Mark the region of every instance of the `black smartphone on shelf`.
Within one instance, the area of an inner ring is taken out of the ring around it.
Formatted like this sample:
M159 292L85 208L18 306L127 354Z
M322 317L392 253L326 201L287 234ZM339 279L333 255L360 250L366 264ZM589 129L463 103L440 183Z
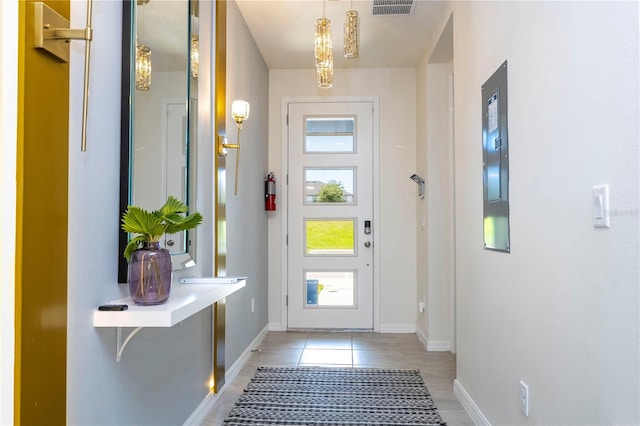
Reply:
M108 304L106 305L102 305L98 307L98 310L103 311L123 311L128 309L128 305L124 304Z

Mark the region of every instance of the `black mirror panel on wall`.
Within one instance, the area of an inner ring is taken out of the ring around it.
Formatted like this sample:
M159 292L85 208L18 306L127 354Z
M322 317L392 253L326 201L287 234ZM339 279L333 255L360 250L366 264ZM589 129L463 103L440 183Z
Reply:
M482 142L483 164L483 213L484 249L510 253L509 210L509 155L507 109L507 60L498 69L482 86Z

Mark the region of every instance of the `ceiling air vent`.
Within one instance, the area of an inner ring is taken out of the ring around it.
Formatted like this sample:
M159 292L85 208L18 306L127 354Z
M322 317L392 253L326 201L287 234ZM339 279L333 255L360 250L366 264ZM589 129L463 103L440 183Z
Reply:
M414 13L416 0L372 0L372 16L405 15L410 15Z

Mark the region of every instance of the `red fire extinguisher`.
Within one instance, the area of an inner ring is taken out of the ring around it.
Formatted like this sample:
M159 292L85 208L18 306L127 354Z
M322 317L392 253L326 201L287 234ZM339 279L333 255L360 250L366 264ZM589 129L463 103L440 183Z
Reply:
M273 172L269 172L266 177L265 182L265 211L276 211L276 184L275 175Z

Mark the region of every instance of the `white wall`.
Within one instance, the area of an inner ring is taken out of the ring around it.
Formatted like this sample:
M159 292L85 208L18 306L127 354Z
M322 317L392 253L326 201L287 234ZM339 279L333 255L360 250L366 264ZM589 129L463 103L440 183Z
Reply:
M422 229L421 236L425 235L427 249L425 258L420 258L426 262L426 307L427 325L426 332L428 350L449 350L454 346L453 337L452 299L453 295L453 241L454 237L453 226L453 141L451 137L451 100L450 79L452 71L452 63L429 63L427 67L427 106L425 119L427 123L426 172L426 194L423 203L423 216L419 217L422 226L422 218L426 218L426 231Z
M16 190L17 144L17 118L18 46L18 2L0 2L0 40L2 40L0 52L0 137L3 141L0 145L0 211L0 284L0 424L14 424L14 387L15 329L15 253L16 231Z
M227 298L227 324L225 353L227 369L237 360L248 346L267 325L267 213L264 209L264 181L267 171L268 85L268 69L234 1L227 4L227 113L226 132L230 144L237 141L237 125L230 115L232 100L243 99L250 103L250 115L241 132L241 148L238 195L234 196L236 151L231 149L226 161L227 167L226 191L227 195L226 221L227 225L227 276L248 276L247 287ZM253 298L255 311L251 314L251 302Z
M416 133L417 137L416 150L416 173L424 178L427 177L427 96L427 71L428 57L424 55L416 68ZM424 199L418 199L416 205L415 229L416 235L416 259L422 260L416 262L416 303L428 303L428 297L427 272L428 268L426 220L427 222L427 194ZM427 310L417 313L416 331L423 344L427 344L428 336L428 328L429 324ZM428 195L430 182L427 180L425 189ZM423 217L425 222L423 227Z
M92 311L98 305L128 294L126 285L117 285L119 209L119 177L121 25L122 2L95 1L93 8L94 36L92 46L89 114L88 119L88 147L86 153L79 150L84 43L73 41L71 49L70 108L68 286L67 397L67 423L80 425L107 424L182 424L208 394L211 369L211 313L209 309L169 329L143 329L128 345L119 364L115 362L116 330L111 328L93 328ZM199 152L199 178L197 208L204 216L205 222L198 230L198 267L187 271L191 274L211 274L212 217L211 162L212 155L209 111L210 99L201 93ZM72 28L85 26L85 2L72 2ZM211 27L210 3L204 2L201 6L200 30L206 33ZM201 81L202 87L211 87L210 83ZM206 54L200 60L206 62ZM174 274L175 282L180 274Z
M453 95L453 21L449 20L443 30L433 32L432 39L436 40L434 48L424 53L417 67L417 133L416 162L419 173L425 180L425 196L418 201L416 214L417 244L417 301L425 305L425 311L418 314L417 327L418 336L429 351L450 351L455 353L455 316L454 207L454 178Z
M457 392L474 412L476 420L498 424L639 424L639 247L638 12L638 2L453 2L454 32L456 201L457 329ZM511 254L482 250L482 219L481 86L504 60L508 60L510 171ZM611 190L611 229L592 228L591 187L608 182ZM519 411L519 379L529 384L531 414L527 420ZM442 16L442 28L448 16Z
M416 288L416 271L415 254L416 240L414 227L416 202L415 184L408 177L415 172L415 117L414 106L416 101L415 69L365 69L361 70L335 70L333 89L317 89L315 82L315 70L271 70L269 81L269 169L275 172L277 179L277 194L278 211L269 216L269 322L272 329L286 329L286 314L283 310L284 302L283 286L286 282L283 264L285 230L283 220L286 203L282 148L287 144L283 137L283 99L295 98L334 99L341 97L377 97L379 101L379 124L380 168L373 174L378 174L380 182L379 193L374 195L379 202L379 217L374 218L374 228L377 233L376 249L381 260L375 267L378 271L380 285L379 294L379 331L388 332L415 332L416 312L415 300Z
M92 310L98 305L128 294L126 286L116 284L119 214L118 210L120 93L120 35L122 2L98 1L94 4L91 89L88 129L88 151L82 154L74 141L79 141L81 106L83 47L72 44L70 111L69 240L67 418L69 424L183 424L208 394L211 369L211 310L206 310L170 329L143 329L127 346L120 363L115 362L116 329L97 329L92 326ZM244 129L238 198L229 195L227 211L227 274L249 276L247 288L227 298L227 329L226 356L227 366L231 365L267 324L266 246L266 214L263 209L263 178L266 171L267 95L268 80L266 67L240 19L235 4L229 3L228 67L228 100L241 96L252 103L252 114ZM203 77L211 74L206 52L213 51L207 36L201 36L199 98L197 209L206 218L197 231L197 267L174 274L174 282L182 275L211 275L213 271L213 164L212 81ZM212 2L200 2L200 32L206 35L212 26ZM83 2L72 2L72 25L83 27L85 14ZM235 123L228 121L229 136L235 139ZM233 194L233 178L228 178L227 194ZM255 299L255 314L249 313L251 297ZM229 177L234 175L232 164L229 169Z

